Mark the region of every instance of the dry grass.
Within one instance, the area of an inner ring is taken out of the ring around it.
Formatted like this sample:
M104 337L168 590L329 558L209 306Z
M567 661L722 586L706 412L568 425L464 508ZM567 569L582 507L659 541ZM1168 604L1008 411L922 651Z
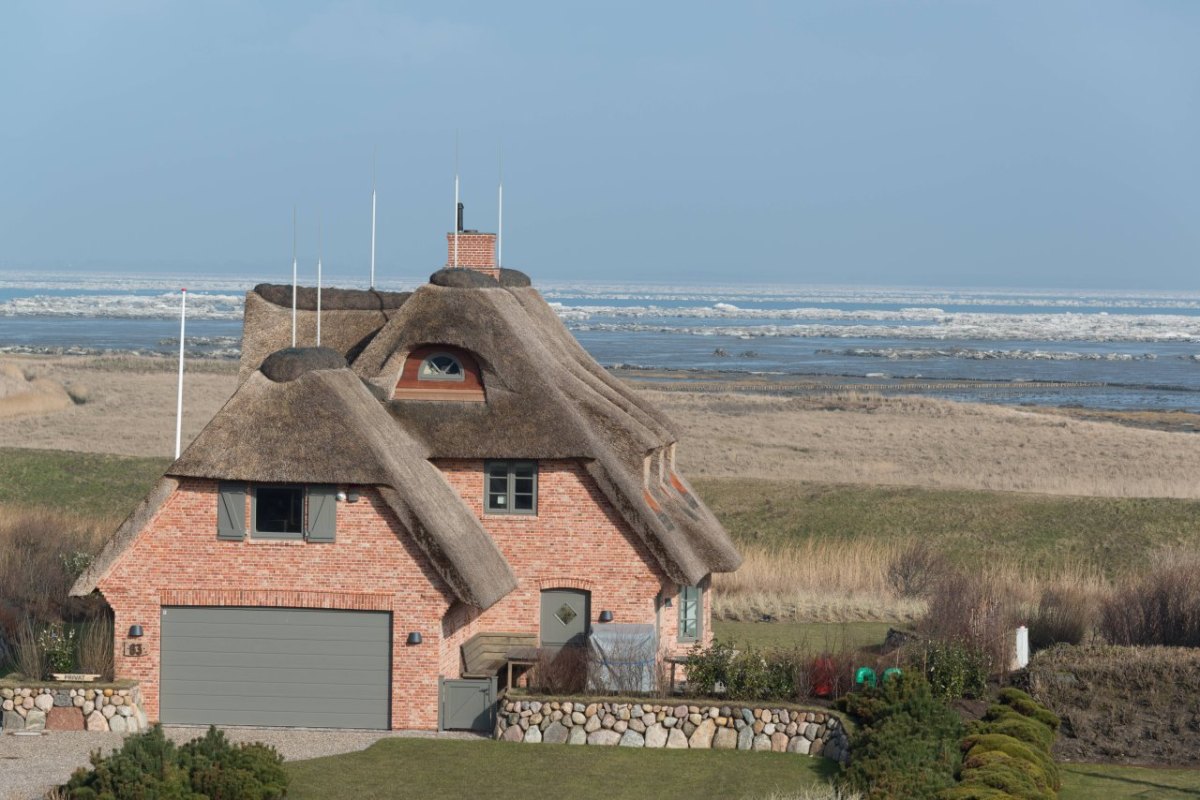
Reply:
M898 591L893 578L896 564L908 557L919 540L880 543L872 540L831 541L805 540L790 546L743 545L744 563L735 573L714 575L713 613L716 618L739 621L770 619L829 623L871 621L911 624L923 619L929 608L927 598ZM966 573L970 580L993 588L1009 600L1016 616L1027 620L1035 614L1048 588L1094 604L1110 593L1110 584L1096 568L1084 564L1066 565L1049 575L1039 567L1008 560ZM946 574L956 574L949 565L938 561L940 572L928 578L930 589Z
M1200 470L1200 450L1190 434L1139 429L1111 423L1086 421L1006 407L960 403L922 397L874 397L855 394L782 398L741 394L646 391L646 395L675 419L681 435L680 460L688 475L875 485L896 485L1114 497L1157 497L1200 498L1200 484L1191 478Z

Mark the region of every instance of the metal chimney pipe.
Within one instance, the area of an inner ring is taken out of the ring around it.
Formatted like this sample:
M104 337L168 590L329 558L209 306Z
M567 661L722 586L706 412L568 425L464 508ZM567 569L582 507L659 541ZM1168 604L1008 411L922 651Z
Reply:
M464 232L464 204L460 201L457 205L457 231L460 233Z

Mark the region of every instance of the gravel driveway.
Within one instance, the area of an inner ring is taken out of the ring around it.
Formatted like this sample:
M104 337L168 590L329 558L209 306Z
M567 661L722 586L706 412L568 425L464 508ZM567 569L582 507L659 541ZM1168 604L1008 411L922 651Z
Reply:
M87 765L89 754L96 749L108 752L120 746L125 735L116 733L76 732L55 731L36 736L0 734L0 800L34 800L54 786L64 783L76 768ZM436 733L421 731L368 731L313 729L290 729L229 727L223 729L231 742L260 741L274 746L286 760L301 760L362 750L384 737L412 737L478 739L479 735L468 733ZM202 735L207 728L200 726L165 726L164 730L172 740L184 742Z

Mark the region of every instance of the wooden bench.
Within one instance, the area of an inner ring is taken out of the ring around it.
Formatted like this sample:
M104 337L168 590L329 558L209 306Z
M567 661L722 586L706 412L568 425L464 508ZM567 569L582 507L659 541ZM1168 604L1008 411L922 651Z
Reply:
M526 633L482 632L475 635L462 645L463 666L463 678L490 678L495 676L503 669L507 669L506 689L512 689L513 665L528 667L536 664L538 656L538 638L536 634Z

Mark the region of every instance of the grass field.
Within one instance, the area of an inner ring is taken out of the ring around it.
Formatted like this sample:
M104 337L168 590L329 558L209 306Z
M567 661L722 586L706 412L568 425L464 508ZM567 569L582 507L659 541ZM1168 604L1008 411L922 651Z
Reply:
M740 648L748 646L760 650L798 648L814 655L824 652L838 652L844 649L857 649L871 647L882 644L890 624L877 622L863 622L839 624L788 622L743 622L723 620L713 620L713 631L716 638Z
M1090 764L1061 764L1063 786L1059 800L1094 800L1099 797L1108 800L1124 800L1131 797L1140 800L1182 800L1200 798L1200 770L1133 767Z
M57 512L98 518L123 518L147 492L170 462L166 459L142 458L44 450L0 448L0 503L16 506L51 509Z
M1091 564L1110 575L1146 564L1149 553L1156 547L1200 544L1200 501L1157 498L1074 497L1005 492L829 485L721 478L696 479L696 488L739 543L784 548L808 540L890 543L919 537L934 544L945 557L976 567L1000 559L1052 572L1067 565Z
M774 793L795 792L827 783L837 768L832 762L786 754L727 751L650 750L629 748L546 746L482 741L411 739L387 739L357 753L290 763L286 766L292 778L289 798L380 800L387 798L421 798L430 800L484 797L494 800L520 800L545 796L603 800L658 798L662 800L694 800L701 797L766 798Z

